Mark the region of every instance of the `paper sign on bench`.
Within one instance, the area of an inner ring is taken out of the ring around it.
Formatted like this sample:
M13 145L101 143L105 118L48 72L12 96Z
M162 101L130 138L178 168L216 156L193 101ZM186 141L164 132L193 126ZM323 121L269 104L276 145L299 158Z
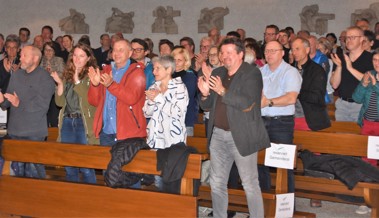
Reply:
M276 197L276 207L275 218L284 218L293 217L294 207L294 193L288 193L286 194L277 194Z
M3 111L4 110L0 109L0 124L6 124L7 122L7 110Z
M268 166L279 168L289 169L293 169L294 167L294 159L296 150L296 146L295 145L283 144L279 144L271 143L271 147L266 149L265 156L265 165Z
M379 137L377 136L369 136L368 139L368 146L367 157L371 159L375 159L379 160Z

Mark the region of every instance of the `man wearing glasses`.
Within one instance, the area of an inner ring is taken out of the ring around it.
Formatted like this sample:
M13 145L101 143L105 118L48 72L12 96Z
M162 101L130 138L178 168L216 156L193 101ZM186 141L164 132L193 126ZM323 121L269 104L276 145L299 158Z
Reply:
M278 32L279 34L279 29L276 25L272 24L271 25L267 25L264 34L264 43L262 45L261 50L264 51L265 49L265 47L268 42L277 40Z
M346 47L349 53L340 55L332 54L331 57L336 67L332 74L330 81L333 88L338 89L339 97L335 103L336 109L335 116L337 121L357 121L359 112L362 104L355 103L352 97L353 92L363 77L364 73L373 69L372 60L372 54L363 50L362 45L364 38L363 30L356 26L347 29L346 34Z
M261 103L261 112L263 120L271 142L276 143L293 144L294 125L295 103L301 88L302 78L296 69L283 60L284 53L283 46L277 41L272 41L267 43L265 50L266 60L267 64L260 68L262 75L263 83L263 87ZM262 190L270 190L271 182L269 167L263 166L259 166L259 177ZM290 171L288 175L288 192L294 192L294 182L293 171Z
M155 79L153 73L153 64L152 64L150 59L146 56L148 52L148 45L145 40L137 38L136 38L131 41L132 53L132 54L131 58L136 61L136 62L141 63L145 66L144 72L146 77L146 91L155 81Z

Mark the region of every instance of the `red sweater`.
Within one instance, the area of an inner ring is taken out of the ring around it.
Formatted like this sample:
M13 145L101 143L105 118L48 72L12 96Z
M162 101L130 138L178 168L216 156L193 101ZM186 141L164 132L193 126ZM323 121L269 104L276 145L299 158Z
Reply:
M145 91L146 81L143 69L144 65L137 63L132 63L129 67L119 83L113 82L107 89L101 84L95 87L91 83L88 93L88 100L91 105L97 107L94 119L93 129L96 137L98 138L103 126L103 110L105 102L106 89L117 98L116 109L117 107L117 124L116 122L117 130L117 139L120 140L137 137L146 137L146 118L144 117L142 109L145 101ZM112 66L108 65L103 68L102 73L112 74Z

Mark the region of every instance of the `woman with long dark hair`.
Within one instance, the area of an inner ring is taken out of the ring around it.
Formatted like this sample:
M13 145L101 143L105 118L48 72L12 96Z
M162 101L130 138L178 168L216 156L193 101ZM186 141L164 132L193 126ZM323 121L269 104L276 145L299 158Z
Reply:
M69 55L65 71L63 73L63 81L59 76L57 72L52 72L52 76L57 84L55 99L57 105L62 107L59 117L59 122L60 134L58 141L65 143L88 144L99 144L92 130L93 120L96 108L92 106L88 103L87 96L88 90L90 85L90 81L88 75L88 70L90 67L97 68L97 63L91 48L89 46L82 44L77 44L72 50ZM94 169L69 167L65 167L66 173L66 179L69 181L80 182L79 173L80 171L82 173L82 177L85 183L96 183L96 178Z

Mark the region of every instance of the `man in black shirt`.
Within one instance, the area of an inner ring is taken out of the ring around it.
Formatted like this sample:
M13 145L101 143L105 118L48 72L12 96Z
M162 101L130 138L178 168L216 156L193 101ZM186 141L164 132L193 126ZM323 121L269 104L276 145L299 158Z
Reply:
M365 72L373 69L372 60L372 54L363 50L362 45L364 38L363 30L355 26L347 29L346 34L346 47L349 51L349 54L340 55L334 54L331 55L333 61L337 68L334 70L330 80L331 84L334 89L338 89L339 95L339 99L335 102L336 108L335 116L337 121L357 121L361 105L354 102L352 95L356 87L362 79Z

